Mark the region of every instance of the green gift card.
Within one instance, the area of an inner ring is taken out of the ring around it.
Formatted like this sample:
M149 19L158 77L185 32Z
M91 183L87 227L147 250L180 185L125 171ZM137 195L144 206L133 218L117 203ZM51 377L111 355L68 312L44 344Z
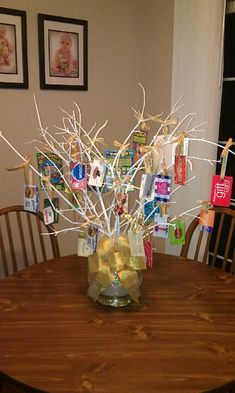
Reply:
M185 243L185 224L184 222L179 220L174 220L176 221L172 221L172 223L170 223L174 225L170 225L170 231L169 235L170 239L170 243L173 245L184 245Z

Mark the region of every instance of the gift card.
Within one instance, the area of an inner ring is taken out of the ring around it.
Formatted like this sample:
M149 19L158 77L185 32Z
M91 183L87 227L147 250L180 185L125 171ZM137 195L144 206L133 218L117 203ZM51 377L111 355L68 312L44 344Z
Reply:
M54 211L52 207L53 206L49 206L43 209L43 217L45 225L48 225L53 223L54 221Z
M185 224L184 222L179 220L175 220L174 222L173 220L170 226L169 232L170 242L173 245L179 245L181 246L185 244Z
M144 247L146 259L146 265L148 268L152 268L153 266L153 246L152 242L147 240L148 241L144 241Z
M170 176L165 176L157 175L155 178L155 188L154 199L155 203L158 202L168 202L170 199L170 192L171 180Z
M88 184L91 186L102 187L104 180L106 168L106 163L100 160L96 159L92 162L91 166L90 175Z
M233 177L229 176L225 176L223 180L222 181L219 175L214 175L212 179L211 194L210 199L210 203L216 206L220 206L229 207L231 198L232 190Z
M89 246L86 238L80 238L79 236L78 240L77 255L80 256L87 257L93 254L93 252L91 248Z
M154 189L155 175L147 174L142 174L140 187L139 194L139 198L141 199L145 197L151 199L155 198L154 197Z
M50 180L50 182L56 189L60 190L64 190L65 186L64 181L62 176L63 172L63 163L61 158L56 154L52 152L47 152L43 154L39 152L36 153L36 154L39 172L46 176L49 176ZM45 182L42 182L43 188Z
M97 247L98 235L98 228L92 225L89 225L87 235L87 243L89 247L92 251L93 252L95 252Z
M128 195L126 192L122 191L117 191L116 194L116 203L114 207L114 212L120 216L120 215L128 213Z
M87 165L84 163L72 162L70 163L71 179L71 189L77 191L75 190L87 189Z
M176 184L185 185L186 181L186 157L181 155L177 155L175 156L174 175L174 183Z
M142 231L138 232L135 232L131 230L128 230L128 237L131 255L131 256L135 257L134 256L138 257L139 256L145 256L144 246L143 239L143 233Z
M134 158L134 162L137 162L143 155L140 150L141 146L145 146L147 142L147 131L145 130L136 130L133 134L133 142Z
M44 209L50 207L52 208L53 212L54 218L52 223L58 223L59 217L59 213L58 215L57 211L59 208L59 198L53 198L51 202L50 201L48 198L45 198L43 204Z
M156 224L154 227L153 232L153 236L155 237L164 238L168 238L169 230L169 226L168 224L170 220L170 216L168 215L162 215L158 213L156 215L155 213L154 221Z
M24 194L24 210L30 211L35 213L38 212L39 208L38 203L38 187L33 185L25 185Z
M150 201L146 200L143 206L144 214L144 218L145 222L147 225L153 222L156 213L160 213L160 204L156 206L154 204L154 200Z
M200 212L199 224L200 226L200 231L205 232L209 232L209 233L213 231L215 215L215 211L211 210L201 209Z

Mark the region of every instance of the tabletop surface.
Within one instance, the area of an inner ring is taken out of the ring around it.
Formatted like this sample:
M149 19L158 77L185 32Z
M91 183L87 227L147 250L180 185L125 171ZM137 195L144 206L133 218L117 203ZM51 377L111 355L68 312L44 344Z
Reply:
M12 377L26 384L51 393L89 392L98 393L200 393L227 383L235 377L235 278L221 271L206 265L171 256L156 254L154 268L144 272L144 278L141 290L141 304L121 309L113 309L96 304L86 296L87 287L86 258L64 257L57 261L45 262L22 271L0 282L0 370Z

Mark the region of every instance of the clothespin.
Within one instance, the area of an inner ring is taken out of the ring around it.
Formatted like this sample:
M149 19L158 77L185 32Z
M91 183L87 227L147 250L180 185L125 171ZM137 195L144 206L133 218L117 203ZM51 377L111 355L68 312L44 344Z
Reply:
M24 179L26 186L33 185L33 172L31 168L30 167L32 157L29 155L27 155L24 157L26 161L21 164L18 165L12 168L8 168L5 170L10 171L14 171L19 169L23 169L24 171Z
M213 208L213 204L212 206L209 200L201 200L197 202L201 203L202 207L206 212L207 215L209 209Z
M161 203L160 206L160 214L161 218L162 216L167 214L167 207L168 207L166 203Z
M50 174L48 175L43 175L42 173L41 178L41 182L44 182L45 184L46 189L51 200L54 198L54 191L51 186L51 178Z
M228 156L228 150L234 143L232 138L229 138L222 152L221 153L220 157L221 161L221 165L220 178L222 180L224 180L227 164Z
M167 168L165 162L164 158L162 161L162 167L161 171L162 177L165 176L169 175L168 174Z

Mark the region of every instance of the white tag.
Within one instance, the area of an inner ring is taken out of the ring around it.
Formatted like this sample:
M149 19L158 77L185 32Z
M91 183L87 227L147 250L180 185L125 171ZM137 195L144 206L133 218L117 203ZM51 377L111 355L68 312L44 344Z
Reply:
M52 224L54 221L54 212L52 207L50 206L49 206L43 209L43 216L45 225Z
M93 254L93 252L90 247L89 247L87 243L87 239L82 238L78 238L78 242L77 255L80 256L88 257L88 256Z
M143 231L136 233L131 230L128 230L128 234L129 244L130 248L131 256L142 256L144 257L145 255L143 239Z
M154 196L154 187L155 175L146 174L142 174L141 182L140 186L139 197L141 199L145 197L148 198L152 199Z

